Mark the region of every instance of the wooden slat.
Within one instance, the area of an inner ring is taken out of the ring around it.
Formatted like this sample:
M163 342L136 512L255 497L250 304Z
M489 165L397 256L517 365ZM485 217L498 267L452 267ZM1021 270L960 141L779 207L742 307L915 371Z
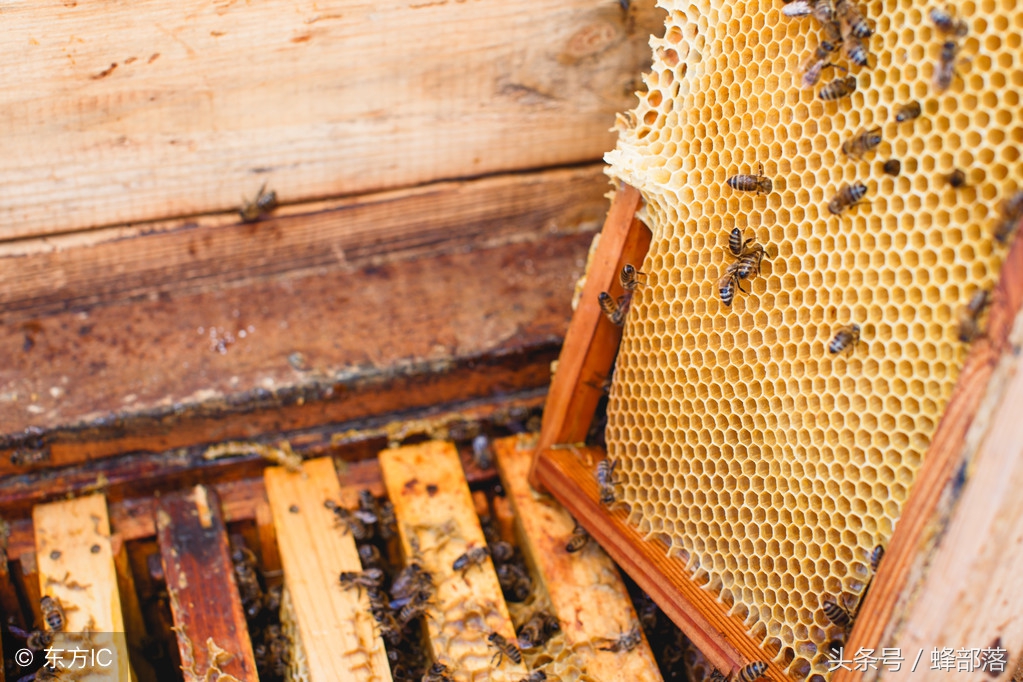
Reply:
M616 193L604 224L596 251L592 256L583 290L564 342L545 408L538 452L554 444L582 442L586 436L620 342L621 330L605 318L598 304L599 293L607 290L614 298L622 293L618 274L625 263L641 264L652 239L649 230L634 217L642 199L639 191L624 183ZM539 487L539 481L531 474L532 485Z
M8 539L5 535L0 552L0 617L9 618L11 623L20 628L25 629L25 623L10 570Z
M66 614L66 631L74 633L89 632L99 633L97 644L110 648L114 655L112 666L104 670L110 678L126 682L132 679L127 647L123 638L125 630L112 547L109 519L104 495L98 494L39 506L32 510L41 593L57 599ZM103 637L103 633L120 637L114 640Z
M490 668L490 662L495 651L487 642L488 635L494 631L514 642L515 633L493 564L489 559L463 574L453 569L453 562L468 549L487 545L455 447L450 443L430 441L422 444L382 451L380 463L388 495L394 505L404 552L407 557L416 557L433 576L436 587L433 606L429 609L425 622L434 658L453 670L453 679L460 682L483 678L500 681L517 681L526 675L526 669L504 658L500 668Z
M547 488L591 534L618 565L622 567L720 671L731 671L764 657L764 652L746 635L746 628L738 618L729 616L724 605L690 579L682 562L667 555L667 547L659 541L645 541L637 529L628 523L626 512L621 508L610 512L599 503L595 473L596 463L605 456L599 448L553 448L542 452L535 460L534 471ZM777 664L769 663L767 678L779 682L789 678Z
M976 452L963 473L966 480L959 501L943 532L925 577L913 587L913 598L900 616L897 628L890 629L891 645L907 652L925 651L925 660L912 679L929 680L947 679L948 671L930 670L930 651L937 646L959 649L988 648L997 637L1007 651L1003 679L1011 677L1013 659L1023 651L1023 592L1019 579L1019 567L1023 561L1023 497L1018 493L1023 485L1023 423L1020 419L1020 408L1023 404L1023 379L1019 352L1023 345L1023 316L1018 316L1011 344L1015 351L1006 354L991 384L1001 384L996 392L990 390L981 410L989 409L991 422Z
M338 579L340 572L362 570L355 542L351 534L341 532L331 511L324 506L324 501L341 499L341 489L333 463L328 457L304 462L301 473L291 473L277 466L265 471L265 484L278 538L286 588L289 594L302 645L310 682L327 682L341 680L391 680L384 646L369 610L369 601L365 590L343 590Z
M27 470L10 462L19 449L40 450L49 458L31 467L59 466L131 451L158 451L214 441L244 439L263 433L302 429L543 387L569 316L567 297L591 237L585 233L550 237L478 250L389 264L352 273L340 270L207 292L95 308L87 312L54 314L25 325L0 325L0 356L15 359L0 368L0 475ZM220 352L210 339L211 329L220 338L229 331L236 340Z
M128 550L123 538L115 533L111 534L111 546L125 626L126 643L129 649L129 658L135 678L140 682L157 682L156 672L143 653L149 637L134 580Z
M283 209L259 224L240 224L236 216L204 216L140 227L99 230L86 234L0 244L0 312L10 322L89 306L170 293L176 295L264 277L334 269L355 270L386 263L537 238L553 228L560 233L596 230L605 211L607 181L601 164L429 185Z
M230 675L244 682L258 682L252 646L234 574L225 526L218 498L213 490L203 485L192 489L160 497L156 511L157 534L185 682L199 682L221 675Z
M650 60L649 36L663 25L651 2L637 2L627 18L615 0L565 2L482 0L473 3L333 0L295 4L289 0L211 5L200 1L113 6L20 0L4 4L4 27L9 38L0 49L0 66L8 79L0 100L5 146L0 163L0 239L235 209L266 181L284 203L420 184L435 180L598 160L614 141L609 129L616 113L635 103L632 83Z
M568 648L577 652L583 669L595 679L610 682L654 681L663 679L646 639L632 651L615 653L591 646L595 642L615 638L640 626L626 588L610 558L592 541L581 553L567 553L565 546L575 526L570 514L556 502L539 498L527 481L533 453L532 448L520 448L519 438L498 439L494 444L501 476L522 531L523 548L541 580L555 613L559 615Z

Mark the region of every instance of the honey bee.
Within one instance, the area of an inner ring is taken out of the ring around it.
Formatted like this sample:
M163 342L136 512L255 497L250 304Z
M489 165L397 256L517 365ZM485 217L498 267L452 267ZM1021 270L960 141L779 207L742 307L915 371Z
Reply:
M372 518L371 523L376 523L379 515L378 504L377 500L370 490L366 489L361 489L358 494L359 504L359 509L365 516L367 520Z
M422 682L451 682L453 679L447 666L438 662L433 664L429 670L422 676Z
M624 324L626 312L624 305L620 305L621 299L617 302L606 292L599 293L599 305L605 316L616 326L621 326Z
M275 191L266 192L266 184L264 183L253 201L243 200L243 204L239 212L242 222L249 223L256 222L265 217L276 209L278 204L277 196Z
M546 673L542 670L536 670L531 673L527 676L518 681L520 682L546 682L547 678Z
M363 544L358 547L358 551L361 563L364 569L373 568L381 569L383 566L383 558L378 548L371 544Z
M727 183L731 188L738 191L762 193L769 194L773 189L773 182L763 174L763 166L761 162L757 175L745 174L739 174L728 178Z
M767 672L767 664L762 661L756 661L749 664L738 671L735 678L739 682L753 682L761 678Z
M960 169L954 169L952 173L947 176L947 181L950 186L955 189L959 189L967 185L967 177L965 172Z
M424 590L414 593L409 597L392 601L389 605L391 609L398 611L397 620L404 626L420 616L425 614L427 609L432 603L432 594Z
M47 596L43 596L40 601L40 608L44 622L49 632L62 632L66 626L66 617L63 609L58 599L54 597Z
M713 670L708 678L708 682L728 682L728 678L718 670Z
M605 505L610 505L614 503L615 499L615 492L614 488L616 484L614 473L618 463L618 459L602 459L598 464L596 472L600 495L600 502Z
M783 6L781 10L782 14L789 17L798 17L809 16L813 13L814 5L808 0L795 0Z
M507 601L514 602L522 602L529 598L532 591L532 581L527 571L519 563L508 563L497 566L497 574L502 591Z
M822 100L827 101L834 101L851 95L857 89L857 80L855 76L847 76L849 77L835 79L826 84L818 93L818 97Z
M902 163L897 159L889 159L883 163L883 172L891 176L896 176L900 175Z
M749 292L742 288L741 280L738 276L738 263L732 263L726 270L725 275L717 283L718 289L722 302L726 306L730 306L734 298L736 287L745 294Z
M873 35L874 30L862 15L859 8L853 0L837 0L835 7L835 12L843 28L843 37L847 40L851 37L859 39L867 39Z
M756 244L744 252L735 263L735 276L740 280L749 278L750 276L759 274L760 266L762 261L765 256L765 251L762 245Z
M804 89L813 87L818 83L823 73L824 69L831 68L843 68L829 61L830 55L836 48L833 44L827 41L823 41L816 49L813 55L802 64L802 79L801 84Z
M880 544L875 546L868 556L872 571L876 572L880 563L884 556L885 552L883 545Z
M733 256L738 257L742 256L746 251L747 247L751 244L755 242L755 236L743 241L743 234L741 228L735 227L730 233L728 245L729 249Z
M379 502L378 531L382 540L387 541L397 536L397 523L393 503L386 499Z
M34 630L26 637L26 647L34 652L42 651L50 647L53 642L53 633L39 630Z
M354 538L358 541L365 541L371 539L373 535L373 529L372 525L368 525L365 520L365 513L360 510L352 512L342 507L332 500L326 500L323 505L335 514L335 519L345 532L351 532Z
M477 467L481 469L491 469L494 465L492 448L490 443L490 439L484 434L480 434L474 438L472 442L473 460Z
M496 659L499 666L503 660L503 657L507 656L512 661L517 664L521 664L522 660L522 656L521 652L516 645L510 642L500 634L496 632L491 632L487 638L490 644L495 647L497 651L491 661L491 666Z
M571 535L565 547L567 553L575 553L580 551L589 543L590 536L586 530L577 522L576 522Z
M895 120L900 123L914 119L920 116L922 112L922 108L919 102L915 101L910 101L908 103L898 106L895 112Z
M637 624L629 632L622 634L617 638L613 639L608 639L609 644L598 648L601 650L615 653L620 652L629 652L638 646L642 641L642 631Z
M485 561L490 555L490 550L487 546L473 547L458 557L453 563L452 569L461 572L464 577L472 567L477 565L482 566Z
M882 141L881 128L877 127L869 130L860 129L852 138L842 143L842 152L846 155L853 156L858 158L878 147Z
M371 568L360 572L352 571L345 571L340 573L339 580L342 587L347 590L354 587L361 593L362 589L379 589L385 578L384 572L378 568Z
M822 27L835 22L836 18L836 8L834 0L814 0L812 8L812 16L820 23Z
M967 35L968 31L968 25L964 20L955 18L949 10L932 9L929 13L929 17L940 33L948 36L963 37Z
M264 597L257 570L257 561L255 555L246 547L240 546L233 550L231 556L236 582L244 611L249 619L258 616L263 607Z
M416 561L411 561L396 577L391 588L391 595L397 599L407 598L420 591L433 591L433 581L432 574L424 570L421 564Z
M852 350L859 343L860 337L860 328L857 324L852 324L839 329L831 340L828 346L829 353L834 354L842 353L848 350Z
M850 34L844 42L844 46L846 55L852 62L862 67L870 68L869 58L870 54L866 44L864 40Z
M543 646L551 637L561 629L559 620L555 616L543 611L537 611L529 619L519 630L517 639L518 645L523 651Z
M939 93L943 92L950 87L954 78L957 74L955 69L959 50L959 45L955 42L950 40L943 43L939 59L934 71L933 80L934 89Z
M855 615L848 609L829 596L822 599L822 610L826 618L833 624L846 630L850 629Z
M994 235L997 241L1004 244L1023 218L1023 191L1017 191L1011 196L999 204L999 221L996 225Z
M515 552L514 546L507 542L502 540L498 540L490 545L490 554L495 564L501 564L509 562L514 558Z
M627 291L633 291L643 284L638 279L639 276L645 276L645 273L636 270L635 267L627 263L623 267L620 273L620 282L623 289Z
M831 214L835 215L839 215L849 208L858 203L865 195L867 191L867 187L861 182L857 182L851 184L843 184L836 195L832 198L828 204L828 209Z
M957 338L964 343L969 343L980 334L980 328L979 319L981 314L988 304L988 291L981 289L976 292L959 314L958 319L958 325Z

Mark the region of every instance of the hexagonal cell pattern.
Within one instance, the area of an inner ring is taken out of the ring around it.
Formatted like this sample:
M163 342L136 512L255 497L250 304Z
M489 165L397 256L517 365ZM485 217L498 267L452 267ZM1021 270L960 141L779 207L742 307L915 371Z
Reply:
M868 41L871 68L857 67L838 51L814 88L801 88L802 68L822 39L814 18L786 18L782 2L659 1L669 13L664 37L651 39L655 60L637 109L618 119L619 144L607 157L611 175L640 189L646 201L641 216L655 235L644 266L646 285L637 291L628 317L610 400L607 438L610 457L620 458L620 499L630 507L631 520L685 560L694 577L744 620L750 632L797 680L827 678L825 647L838 633L820 611L825 594L855 602L869 574L867 554L877 543L887 544L957 379L969 347L957 340L956 315L975 291L995 284L1006 248L992 239L999 201L1023 185L1023 119L1019 116L1023 77L1023 17L1012 0L964 0L951 8L967 25L950 87L939 94L932 83L944 40L927 17L945 2L921 5L910 0L870 0L857 5L877 32ZM727 308L718 294L718 281L734 259L726 246L733 226L764 245L769 257ZM760 163L774 187L769 194L736 191L726 183L732 175L755 173ZM880 127L882 144L860 158L844 155L841 145L860 131ZM864 182L866 200L834 216L827 205L844 183ZM862 329L861 342L845 354L828 353L829 342L840 327L855 323ZM818 94L829 82L847 75L857 79L853 95L826 102ZM896 108L915 99L923 107L920 118L897 123ZM957 168L966 172L966 186L954 189L947 178ZM898 176L881 170L893 158L902 162Z

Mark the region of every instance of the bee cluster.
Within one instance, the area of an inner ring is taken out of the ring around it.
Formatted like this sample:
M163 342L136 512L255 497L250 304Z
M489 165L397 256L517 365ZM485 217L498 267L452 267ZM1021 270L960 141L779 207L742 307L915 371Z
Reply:
M769 3L667 0L665 35L652 39L653 63L635 111L620 119L618 147L606 155L611 176L640 190L644 200L638 215L653 233L651 248L639 268L647 273L646 285L628 299L630 323L620 345L607 413L606 441L612 476L600 488L642 533L662 537L693 579L731 605L754 639L797 680L824 680L837 626L821 608L825 595L853 617L870 570L864 549L888 543L974 342L988 333L987 311L1004 299L994 285L1023 219L1023 169L1019 150L1023 28L1014 7L1001 3L892 0L813 0Z
M287 676L292 646L281 625L282 585L271 584L260 567L256 556L246 545L241 535L231 535L231 558L235 579L249 631L258 672L261 680L272 682L284 680Z

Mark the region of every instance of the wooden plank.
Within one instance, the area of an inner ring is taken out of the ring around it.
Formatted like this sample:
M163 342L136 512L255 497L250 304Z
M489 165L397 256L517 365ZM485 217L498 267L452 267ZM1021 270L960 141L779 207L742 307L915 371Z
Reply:
M130 228L114 228L67 236L0 244L0 310L5 320L11 322L118 301L220 288L230 283L303 272L343 269L347 272L391 262L534 239L552 230L561 234L596 230L606 209L606 178L601 164L580 167L434 184L284 209L258 224L240 224L236 217L213 215Z
M212 489L200 485L192 489L163 496L157 502L156 523L162 564L175 625L176 638L186 682L195 682L228 675L246 682L258 682L253 650L236 582L223 518L217 496Z
M405 556L414 557L433 575L436 591L425 621L434 659L448 666L457 682L479 679L518 681L527 674L526 668L503 657L499 667L490 667L496 650L488 645L487 637L494 631L513 642L516 636L493 564L488 556L482 564L464 572L453 570L453 562L471 548L485 547L486 543L456 449L451 443L430 441L418 445L386 450L380 453L380 464L389 499L393 502Z
M992 294L985 334L974 341L951 398L939 424L876 577L861 610L862 614L851 633L847 649L854 652L861 648L881 649L900 626L903 610L915 586L925 575L956 507L960 504L970 461L991 424L995 406L999 404L1007 385L1007 371L996 372L1005 356L1020 352L1009 336L1023 307L1023 239L1014 239L1004 263L999 282ZM860 676L858 672L837 670L833 682L850 682ZM989 645L985 642L966 645L982 647Z
M277 466L265 471L265 484L279 543L285 583L293 608L293 618L299 633L311 682L342 680L391 680L384 646L369 610L369 598L364 590L344 590L337 579L341 571L362 571L355 542L351 534L339 532L333 513L323 505L328 500L338 501L342 493L333 463L328 457L304 462L301 473L290 473Z
M603 385L613 364L622 330L607 320L598 303L599 293L606 291L615 297L621 294L619 274L624 263L641 263L650 245L651 233L634 217L642 199L639 191L624 183L616 193L604 224L596 251L592 256L579 302L569 327L548 396L537 453L554 444L582 442L585 438L598 402L604 392ZM532 485L539 486L536 477L531 476Z
M65 611L67 633L95 632L97 648L109 648L113 653L112 665L104 669L105 678L126 681L133 679L124 637L125 627L111 543L111 536L106 501L103 495L98 494L37 506L33 512L40 589L42 594L54 598Z
M610 127L616 113L633 104L634 78L650 63L649 35L664 26L651 1L639 3L626 17L615 0L508 3L496 0L459 3L357 2L353 0L212 4L150 2L143 6L18 2L5 3L6 42L0 49L0 65L10 78L0 100L0 116L5 122L5 150L0 165L0 239L236 209L266 181L285 203L426 183L430 181L598 160L614 143Z
M341 270L149 301L139 301L44 317L28 325L0 325L0 355L15 359L0 369L0 476L33 468L59 466L125 452L166 450L201 443L250 438L261 433L302 429L543 387L570 313L564 292L571 288L591 237L587 234L573 234L368 268L352 274ZM17 465L21 451L40 453L41 461ZM323 325L325 319L343 320L341 325Z
M118 593L121 598L122 612L124 617L126 642L129 650L129 658L133 673L139 682L157 682L156 672L143 654L149 636L142 612L126 545L122 537L113 532L111 539L111 546L117 580Z
M539 498L527 481L533 453L532 448L520 448L520 439L513 437L495 441L494 446L503 483L521 528L522 547L543 584L555 614L559 616L568 649L576 652L579 667L595 679L609 682L658 681L663 679L645 636L640 645L628 652L611 652L592 647L592 643L615 638L636 628L642 630L625 586L610 558L593 541L579 553L568 553L565 548L576 524L570 514L553 500Z
M912 586L912 593L896 625L886 632L893 646L905 652L925 651L925 660L912 679L945 679L949 671L931 670L929 653L937 645L957 650L988 648L998 637L1007 652L1003 667L1005 679L1012 674L1011 661L1023 651L1023 616L1018 607L1023 599L1017 571L1023 558L1023 500L1018 493L1023 482L1023 428L1019 409L1023 402L1023 374L1020 370L1019 350L1023 347L1023 315L1018 317L1011 342L1014 351L1005 355L992 381L1002 390L990 391L982 408L991 408L990 426L964 471L965 483L958 503L943 532L925 575Z
M690 579L682 562L668 555L668 548L658 540L645 541L636 528L628 523L626 512L620 508L611 512L600 504L595 473L596 463L606 455L600 448L579 447L544 450L534 461L534 472L556 498L591 534L611 557L658 605L662 610L706 656L716 668L724 672L733 671L753 661L765 659L764 652L749 637L741 620L728 614L726 606ZM767 679L780 681L788 679L783 669L769 661Z

